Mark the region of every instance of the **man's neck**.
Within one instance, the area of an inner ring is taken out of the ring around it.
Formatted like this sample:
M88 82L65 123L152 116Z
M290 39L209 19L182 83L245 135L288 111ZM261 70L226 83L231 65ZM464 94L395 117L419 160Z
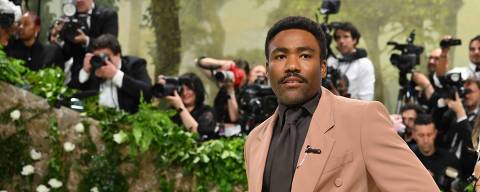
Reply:
M428 157L432 156L435 152L435 148L431 149L433 150L427 152L420 150L419 150L422 154L423 155L427 157Z
M35 42L35 38L32 38L32 39L24 41L23 42L25 46L30 48L31 47L32 47Z

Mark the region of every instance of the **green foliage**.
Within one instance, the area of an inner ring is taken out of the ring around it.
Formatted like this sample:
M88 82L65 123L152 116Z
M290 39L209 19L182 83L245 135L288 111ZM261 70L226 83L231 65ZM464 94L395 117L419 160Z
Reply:
M5 81L11 83L15 85L22 85L26 83L22 77L22 75L26 73L28 69L23 65L24 61L19 60L7 57L5 52L4 52L2 47L0 45L0 81Z
M217 188L221 191L232 191L235 186L246 186L246 177L243 165L243 154L244 138L234 138L230 139L211 140L201 144L196 150L196 154L192 162L185 165L187 169L192 168L191 172L195 174L197 177L199 185L197 187L197 191L210 191L209 185L215 183Z
M71 96L75 92L71 89L68 89L64 84L64 72L60 68L56 67L54 68L46 68L41 70L37 72L29 71L25 77L28 83L29 82L31 87L30 91L35 94L46 98L49 103L52 104L60 97L67 97Z
M26 131L20 131L15 134L7 136L3 135L0 135L0 181L5 182L10 182L14 175L18 175L22 171L22 167L26 165L31 163L32 161L29 155L29 149L30 151L29 145L31 141L30 137Z
M54 118L50 118L49 120L48 137L50 149L50 154L48 162L48 174L44 178L45 184L51 178L55 178L65 183L68 176L68 170L65 165L65 162L63 158L65 156L64 151L62 148L62 144L60 141L60 136L57 123Z
M80 183L78 191L83 192L90 192L93 187L97 187L99 191L106 192L121 192L128 191L128 183L126 179L118 170L118 166L120 162L117 154L115 154L116 152L106 150L108 151L101 155L94 155L90 163L91 168L83 177L82 181Z
M170 110L165 112L150 104L142 103L139 108L139 112L132 114L110 108L98 106L98 97L90 97L85 102L86 115L99 121L102 139L105 143L105 149L99 152L89 135L81 136L81 140L78 146L82 149L78 165L82 165L88 169L79 169L83 177L80 182L78 191L90 191L92 187L97 187L99 191L128 191L128 183L126 177L119 170L120 164L135 159L147 151L151 151L156 154L155 162L156 170L159 174L157 180L161 182L160 190L165 191L176 191L175 178L167 176L169 170L178 168L187 176L191 176L196 181L193 190L198 191L208 191L215 189L222 191L230 191L239 187L245 189L246 179L243 163L243 152L244 138L223 139L204 142L198 142L198 134L190 132L190 131L173 123L170 118L175 112ZM67 96L74 93L63 85L63 78L62 71L58 69L46 69L36 72L32 72L24 68L21 62L9 59L2 53L0 69L10 70L17 76L0 76L0 80L28 87L35 93L46 98L51 102L62 95ZM31 120L39 115L34 115L31 119L21 119L14 122L18 133L6 138L0 137L0 170L8 170L0 172L0 180L11 178L13 174L18 174L24 163L31 162L28 152L30 143L22 122ZM60 179L66 186L69 173L73 168L72 163L73 159L63 151L62 134L59 130L56 120L52 117L49 121L48 138L50 146L47 175L41 179L43 184L51 178ZM9 109L0 115L0 123L10 123L9 114L13 109ZM127 139L119 145L114 139L117 133L122 133ZM128 146L130 153L125 155L120 153L121 146ZM28 111L37 114L45 112L34 111ZM86 121L83 125L89 125Z

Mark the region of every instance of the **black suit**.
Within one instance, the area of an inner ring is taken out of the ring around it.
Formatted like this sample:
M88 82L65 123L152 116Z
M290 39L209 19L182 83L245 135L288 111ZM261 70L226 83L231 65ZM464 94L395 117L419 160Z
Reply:
M39 70L43 68L53 66L54 63L58 65L64 61L61 58L61 51L58 47L51 44L43 44L37 41L30 47L27 47L22 40L18 39L10 42L5 49L6 54L10 57L23 60L25 61L25 66L34 71Z
M130 113L134 113L138 111L138 105L140 104L140 100L142 93L145 101L149 101L151 97L150 89L151 87L151 80L147 72L146 67L146 61L141 58L130 56L122 56L121 60L122 64L120 69L124 74L122 85L123 86L117 89L119 108L124 110ZM76 75L77 77L76 81L86 90L99 90L100 84L103 80L99 78L94 76L94 73L91 73L90 78L84 83L80 83L78 80L78 74Z
M118 16L116 12L112 9L103 7L95 6L90 17L90 26L87 31L84 31L86 35L90 38L89 42L92 43L94 40L96 38L103 34L111 34L118 37ZM79 72L83 66L83 59L87 51L87 47L83 45L79 44L75 44L71 42L66 41L63 47L63 52L65 61L72 57L73 57L73 64L71 68L72 79L78 79ZM71 81L69 84L70 87L76 88L84 90L78 83L78 81Z

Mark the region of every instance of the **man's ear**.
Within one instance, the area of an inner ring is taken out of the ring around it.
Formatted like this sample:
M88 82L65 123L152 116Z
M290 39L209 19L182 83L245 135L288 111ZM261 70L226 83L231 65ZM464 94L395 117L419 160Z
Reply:
M327 74L327 65L325 60L322 60L320 64L321 66L321 73L322 79L325 79Z
M358 44L359 43L357 38L353 38L354 44L354 46L355 48Z
M265 64L266 70L266 75L269 80L270 78L269 73L270 75L269 70L269 64L267 60Z

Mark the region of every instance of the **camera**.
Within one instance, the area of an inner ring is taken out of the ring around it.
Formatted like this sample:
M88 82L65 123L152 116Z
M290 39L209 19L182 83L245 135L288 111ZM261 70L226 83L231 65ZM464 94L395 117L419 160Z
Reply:
M19 19L21 14L21 9L19 5L18 7L18 2L14 2L6 0L0 0L0 28L8 28L13 25L16 19L18 20Z
M242 125L243 132L248 133L259 123L263 121L273 114L278 104L277 99L273 91L269 85L265 84L260 84L261 80L257 79L255 84L246 86L240 91L239 96L239 107L245 115L242 116L240 121Z
M439 90L439 94L441 98L455 100L455 93L458 92L460 98L464 98L466 94L467 94L472 91L464 87L465 80L463 79L462 78L461 73L450 73L445 76L445 77L441 78L442 84L445 86Z
M245 73L239 68L234 65L231 65L230 69L226 70L218 70L213 72L213 76L214 76L217 82L231 82L233 83L235 87L239 87L242 82L244 77L245 77Z
M392 45L395 47L392 49L400 51L400 54L394 53L392 54L390 58L390 62L400 70L400 73L406 74L412 71L414 67L420 63L420 54L422 54L424 49L422 46L418 46L413 44L413 43L415 39L415 30L413 30L409 35L407 39L406 44L402 44L392 41L387 42L387 45Z
M62 29L60 32L60 38L66 41L73 42L75 37L78 33L78 29L82 30L83 32L87 31L87 22L88 14L77 14L76 16L76 10L75 1L73 0L66 0L63 5L62 9L63 13L64 14L60 20L64 22Z
M340 6L340 0L323 0L320 9L320 13L324 15L333 14L335 14L339 12Z
M0 13L0 28L7 28L13 25L14 21L14 17L15 18L13 13Z
M458 46L462 44L461 39L457 39L451 38L449 39L442 39L440 42L440 47L443 48L447 48L453 46Z
M166 76L164 78L166 82L165 84L160 84L158 83L153 86L151 90L153 96L157 97L158 98L163 98L166 96L172 96L174 95L174 91L178 91L176 92L179 93L182 91L182 85L186 84L190 84L190 80L188 77L184 77Z
M110 58L106 55L104 54L100 54L98 55L94 55L90 60L91 65L92 67L92 71L96 71L96 70L106 64L104 63Z
M349 83L348 78L344 75L341 74L340 70L334 68L330 66L328 66L326 75L322 80L322 86L335 93L335 94L338 93L338 95L342 96L350 98L348 97L352 96L348 93L348 89Z

